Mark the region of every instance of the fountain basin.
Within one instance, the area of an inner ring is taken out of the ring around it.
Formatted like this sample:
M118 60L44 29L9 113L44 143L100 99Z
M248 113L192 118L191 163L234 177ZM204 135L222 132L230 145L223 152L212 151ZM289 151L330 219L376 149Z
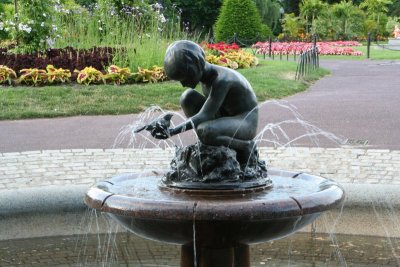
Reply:
M207 255L199 266L212 266L205 262L213 258L224 258L223 262L228 266L248 266L248 245L281 238L292 233L315 220L322 212L338 206L344 200L344 193L341 187L331 180L309 174L275 170L270 170L268 174L273 182L273 188L266 186L247 189L223 190L191 190L167 187L160 182L164 171L157 171L120 175L99 183L88 191L84 202L90 207L108 213L125 227L136 234L154 240L183 245L182 252L182 266L191 266L194 255L193 242L198 247L201 255ZM230 262L231 258L240 258ZM226 266L219 262L217 266Z

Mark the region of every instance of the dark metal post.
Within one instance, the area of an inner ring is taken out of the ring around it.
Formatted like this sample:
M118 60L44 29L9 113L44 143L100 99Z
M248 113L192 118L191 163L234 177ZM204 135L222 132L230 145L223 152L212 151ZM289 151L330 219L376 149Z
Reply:
M237 44L237 35L235 32L233 38L233 43Z
M371 34L369 31L367 41L367 57L369 60L370 56L370 52L371 38Z
M269 56L271 59L272 49L272 38L270 35L269 40Z
M313 46L315 49L317 42L317 36L315 33L313 36Z

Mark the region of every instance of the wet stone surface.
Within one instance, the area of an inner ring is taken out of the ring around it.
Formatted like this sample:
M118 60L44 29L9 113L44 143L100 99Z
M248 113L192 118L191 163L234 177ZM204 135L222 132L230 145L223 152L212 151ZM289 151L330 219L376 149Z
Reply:
M208 146L197 142L196 144L177 149L174 157L170 165L171 170L166 175L162 181L166 184L185 182L209 184L205 187L213 188L215 184L234 183L243 183L244 181L265 179L264 184L271 182L267 178L267 169L264 161L259 160L259 154L255 147L249 157L241 163L238 160L238 156L235 150L222 146Z
M120 233L118 234L86 235L74 236L25 239L4 241L0 242L0 266L8 267L15 266L115 266L119 267L132 266L151 266L164 267L168 266L179 267L180 252L179 247L146 240L129 233ZM332 238L324 233L313 236L309 233L299 233L285 239L259 245L251 246L251 266L294 266L298 267L311 266L399 266L400 258L396 257L400 249L400 240L375 237L336 235Z

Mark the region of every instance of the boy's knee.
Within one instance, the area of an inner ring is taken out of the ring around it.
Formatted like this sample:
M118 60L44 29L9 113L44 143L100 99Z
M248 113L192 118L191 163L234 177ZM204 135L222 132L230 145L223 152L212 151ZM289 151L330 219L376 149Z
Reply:
M190 106L193 100L193 97L196 92L195 90L191 89L186 89L182 94L180 98L180 102L181 106Z

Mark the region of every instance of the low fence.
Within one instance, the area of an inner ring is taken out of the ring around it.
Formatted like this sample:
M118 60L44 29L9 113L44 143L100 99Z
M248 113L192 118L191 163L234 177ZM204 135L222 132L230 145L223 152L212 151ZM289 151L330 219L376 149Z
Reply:
M302 53L299 60L296 71L295 79L298 80L308 75L319 68L319 57L318 48L319 47L315 46L310 49Z
M298 80L308 75L319 68L319 51L317 45L317 37L315 34L312 39L312 47L303 52L303 50L299 51L294 50L294 52L290 46L290 51L281 50L278 54L273 50L272 46L273 42L272 37L269 37L267 47L266 45L261 49L257 46L254 45L256 42L262 40L257 37L253 39L245 39L239 38L238 34L234 34L234 36L227 39L226 43L235 43L241 46L247 47L252 50L253 54L256 55L256 53L261 51L265 60L267 55L273 60L277 59L282 60L286 59L289 62L290 58L294 61L298 61L298 65L296 71L295 79ZM209 41L213 43L213 40Z

